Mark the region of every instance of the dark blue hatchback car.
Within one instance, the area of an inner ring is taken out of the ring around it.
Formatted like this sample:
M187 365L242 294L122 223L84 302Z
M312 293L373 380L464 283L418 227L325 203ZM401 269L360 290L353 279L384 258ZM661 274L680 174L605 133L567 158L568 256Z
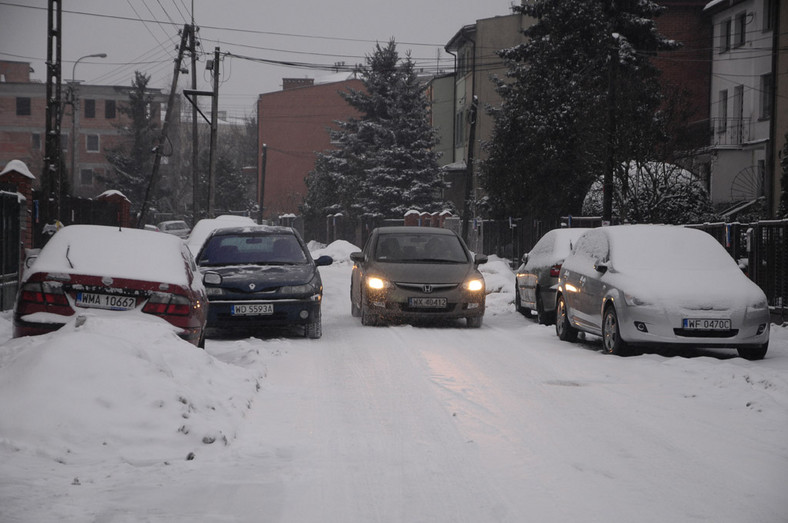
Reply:
M304 336L311 338L320 338L322 334L321 307L323 286L317 267L329 265L334 262L330 256L322 256L314 261L298 232L288 227L255 225L217 229L207 238L196 258L203 277L209 302L207 329L255 330L276 326L304 326Z

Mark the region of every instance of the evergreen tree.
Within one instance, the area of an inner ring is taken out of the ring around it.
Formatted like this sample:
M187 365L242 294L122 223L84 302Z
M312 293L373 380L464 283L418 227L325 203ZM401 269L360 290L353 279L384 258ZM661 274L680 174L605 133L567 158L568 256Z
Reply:
M340 94L361 116L337 123L339 129L331 131L332 142L338 145L335 149L318 154L315 167L306 180L308 190L303 211L319 216L341 212L354 217L401 217L408 210L436 211L446 208L439 191L444 187L434 150L438 136L429 121L429 107L424 85L420 83L410 56L400 61L393 39L385 46L378 45L359 72L364 86L363 90L350 89Z
M527 41L513 48L501 50L498 54L509 64L507 79L498 79L497 89L502 98L502 106L491 111L496 121L492 138L486 145L489 157L482 165L481 182L486 191L491 212L500 216L530 214L553 215L576 214L581 211L583 199L592 182L603 174L610 162L607 154L609 137L613 138L613 165L623 165L632 160L648 160L665 133L658 115L660 100L657 69L648 61L654 51L675 48L675 43L664 39L656 31L653 18L663 9L650 0L619 3L599 0L535 0L512 9L535 19L536 23L524 31ZM615 85L614 119L609 118L610 85ZM627 184L626 168L618 171L619 183ZM608 133L610 121L616 122L616 133Z
M143 201L145 193L152 171L154 156L152 152L159 131L156 116L157 105L153 103L153 98L147 88L150 79L149 75L136 71L129 95L129 102L119 106L118 111L128 117L129 122L120 128L121 134L129 138L117 147L107 150L106 157L115 170L111 177L103 177L102 180L112 188L121 192L131 201L132 209L138 210Z

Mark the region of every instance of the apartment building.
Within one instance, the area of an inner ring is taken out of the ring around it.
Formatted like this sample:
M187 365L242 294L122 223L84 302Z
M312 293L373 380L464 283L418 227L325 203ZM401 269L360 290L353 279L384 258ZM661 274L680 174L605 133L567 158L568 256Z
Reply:
M113 187L101 180L112 175L112 168L106 158L106 152L127 139L120 129L128 121L119 109L124 104L128 103L131 87L90 85L75 81L62 86L61 146L63 151L62 156L73 196L92 198ZM46 141L44 135L46 126L46 84L30 80L31 64L24 62L0 61L0 164L5 165L8 161L16 159L23 161L38 179L42 175ZM160 119L161 109L168 98L158 89L149 89L152 99L150 110L155 119Z
M774 39L777 22L774 16L778 0L713 0L704 7L713 30L710 93L711 134L710 149L712 154L711 165L710 195L714 203L727 206L731 209L761 201L772 207L776 176L773 160L773 148L782 144L774 142L772 123L775 102Z

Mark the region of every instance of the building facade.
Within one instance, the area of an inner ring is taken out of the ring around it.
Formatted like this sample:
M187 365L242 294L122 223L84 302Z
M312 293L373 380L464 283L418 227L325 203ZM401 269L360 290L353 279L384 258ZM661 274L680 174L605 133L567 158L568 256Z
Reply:
M106 153L127 139L120 129L129 121L119 108L128 103L131 87L90 85L70 81L62 90L61 148L67 180L73 196L92 198L113 187L103 180L112 177L112 168L106 158ZM46 114L46 87L44 83L30 81L30 63L0 61L0 165L14 159L22 160L40 181L44 169ZM159 124L161 109L166 103L166 96L158 89L149 89L153 100L149 110Z
M772 151L774 146L772 123L774 112L775 78L774 71L774 40L776 23L774 9L777 0L714 0L705 7L713 32L711 41L712 53L712 72L710 86L710 133L711 169L710 192L713 203L731 209L762 200L766 206L771 205L775 176Z
M283 215L300 214L299 208L306 196L305 178L314 168L317 153L331 148L329 129L336 127L334 121L343 121L360 115L339 95L340 91L363 88L362 80L354 79L315 85L312 79L284 79L283 90L260 95L257 102L258 122L258 150L261 160L258 170L258 179L263 181L263 218L274 220Z

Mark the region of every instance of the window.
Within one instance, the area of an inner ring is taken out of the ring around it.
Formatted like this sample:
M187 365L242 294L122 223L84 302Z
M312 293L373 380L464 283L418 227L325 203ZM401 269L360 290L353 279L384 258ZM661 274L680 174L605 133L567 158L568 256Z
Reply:
M80 169L80 185L93 185L94 174L92 169Z
M760 119L767 120L771 118L772 112L773 75L770 73L761 75L760 84Z
M16 116L27 116L31 115L31 98L27 97L16 97Z
M744 87L743 85L738 85L734 87L733 99L733 103L732 126L734 126L735 139L735 143L740 144L743 140L743 109Z
M464 110L460 110L455 117L455 146L460 147L465 146L465 120L464 116L465 112Z
M115 100L105 100L105 119L116 119L116 104Z
M32 133L31 138L31 149L35 151L41 150L42 146L41 139L41 134L39 133Z
M729 51L731 46L731 34L732 22L730 18L723 21L720 25L720 35L719 52L721 53Z
M93 134L88 134L86 137L86 148L87 152L100 152L99 143L99 135Z
M735 47L739 47L743 46L746 42L746 35L747 15L746 11L741 13L736 16L735 31Z
M96 110L96 104L94 99L84 99L84 118L95 118Z
M728 91L726 90L719 91L718 106L718 133L724 133L727 128L727 120L728 116L727 112L728 98Z
M763 26L762 30L765 32L772 30L774 27L774 7L776 4L776 0L764 0L763 5Z

